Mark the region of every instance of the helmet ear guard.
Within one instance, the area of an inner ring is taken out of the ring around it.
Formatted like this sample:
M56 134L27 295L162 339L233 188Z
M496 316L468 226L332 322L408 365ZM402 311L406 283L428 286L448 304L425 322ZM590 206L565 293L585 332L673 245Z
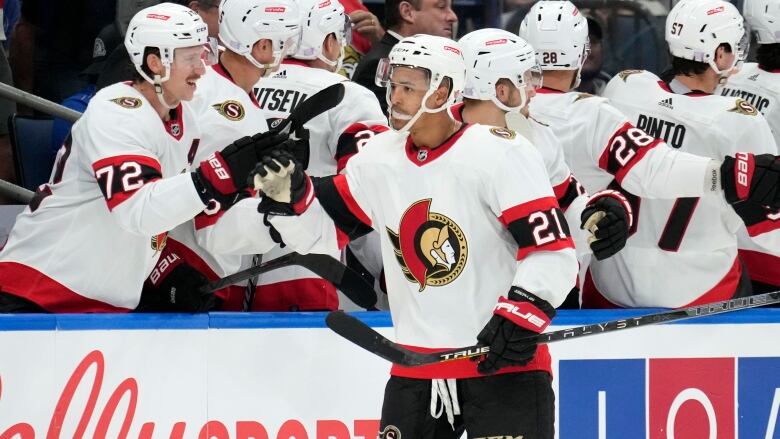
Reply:
M296 52L300 43L301 33L301 17L300 10L296 2L292 0L223 0L220 6L219 19L219 36L226 48L245 57L256 67L264 70L267 76L275 71L285 57ZM273 58L270 63L260 63L252 54L253 44L265 39L270 40L272 46Z
M539 89L542 84L542 71L537 61L534 48L520 37L509 32L498 29L482 29L470 33L461 38L459 42L464 51L464 56L466 60L467 72L463 96L467 98L479 100L490 100L498 107L507 112L517 112L525 106L528 100L526 90L528 88ZM515 107L509 107L498 99L496 95L496 87L501 79L507 79L521 93L521 103Z
M690 60L707 64L719 75L727 74L742 61L746 58L749 38L746 38L743 19L738 10L730 3L720 0L707 1L695 0L681 0L672 9L667 17L665 32L665 37L672 55L679 58ZM727 44L735 54L735 58L731 66L720 70L716 63L716 51L721 44Z

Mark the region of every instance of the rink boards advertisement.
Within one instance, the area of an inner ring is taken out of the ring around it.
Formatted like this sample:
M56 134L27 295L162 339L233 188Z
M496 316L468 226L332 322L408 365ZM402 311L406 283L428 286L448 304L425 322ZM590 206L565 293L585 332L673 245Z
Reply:
M336 336L324 327L323 314L215 314L208 315L0 316L0 439L65 438L376 439L383 392L390 364ZM557 438L566 439L667 439L780 438L780 426L776 425L780 400L780 310L760 309L674 324L658 325L553 343ZM639 315L649 311L561 311L551 330ZM389 316L385 313L357 313L385 336L392 337Z

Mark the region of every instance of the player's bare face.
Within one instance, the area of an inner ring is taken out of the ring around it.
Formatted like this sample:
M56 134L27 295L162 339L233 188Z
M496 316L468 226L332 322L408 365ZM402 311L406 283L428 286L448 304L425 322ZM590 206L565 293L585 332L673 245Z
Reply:
M169 102L173 100L180 101L188 101L192 99L197 86L197 82L205 73L205 65L203 59L205 49L201 46L196 47L182 48L176 49L174 53L174 61L172 64L170 79L163 84L166 91L166 98Z
M393 69L388 86L390 91L390 121L394 129L401 129L408 121L412 119L422 105L422 100L428 88L428 74L425 70L408 67L396 66Z

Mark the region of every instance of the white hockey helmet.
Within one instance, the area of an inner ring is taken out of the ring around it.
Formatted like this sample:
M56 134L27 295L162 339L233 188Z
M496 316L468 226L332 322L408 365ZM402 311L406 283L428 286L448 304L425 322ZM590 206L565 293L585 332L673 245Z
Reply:
M709 64L716 73L721 74L728 72L742 60L746 57L748 40L744 27L744 20L734 5L722 0L680 0L669 13L666 20L665 37L672 55L680 58ZM715 62L716 49L724 43L729 45L735 56L734 64L722 70L718 68Z
M301 27L300 18L300 9L294 0L222 0L219 12L219 37L226 48L245 57L255 66L265 70L268 75L275 70L286 56L295 53L299 44ZM265 39L271 40L273 52L273 62L266 64L260 63L251 53L255 42Z
M459 42L463 50L467 68L466 81L463 94L465 98L480 100L490 100L501 109L508 112L517 112L525 106L527 101L526 87L540 88L542 83L542 72L535 55L534 48L523 39L515 34L500 29L487 28L474 31L462 37ZM495 85L501 79L507 79L520 91L521 101L517 107L509 107L497 99Z
M216 44L209 44L207 26L196 12L181 5L170 3L163 3L143 9L134 15L129 24L124 43L130 57L136 69L143 78L157 87L170 78L171 68L174 58L175 49L199 46L209 47L209 62L216 54ZM148 74L143 71L144 59L144 53L147 48L159 48L161 62L165 67L165 74L161 77L150 78Z
M386 96L389 111L392 115L391 90L392 75L394 67L403 67L421 69L427 72L428 78L428 88L422 99L422 106L403 128L396 131L405 132L412 126L423 112L432 113L441 111L452 105L461 97L465 83L466 67L463 52L458 43L448 38L425 34L419 34L401 39L391 50L388 57L380 60L376 73L375 82L379 87L387 87ZM438 108L428 108L426 104L427 100L440 86L446 77L451 79L448 101Z
M519 35L535 48L538 61L543 70L577 70L579 79L579 73L589 52L589 44L587 19L581 14L576 6L568 0L560 1L543 0L534 4L521 23L519 31Z
M780 0L744 0L743 15L750 31L755 33L758 44L775 44L780 42Z
M319 59L331 67L338 66L340 60L330 60L322 55L322 46L327 36L333 32L342 49L342 58L345 47L350 44L352 32L351 23L344 8L338 0L297 0L301 8L302 20L302 31L301 42L293 58L308 60Z

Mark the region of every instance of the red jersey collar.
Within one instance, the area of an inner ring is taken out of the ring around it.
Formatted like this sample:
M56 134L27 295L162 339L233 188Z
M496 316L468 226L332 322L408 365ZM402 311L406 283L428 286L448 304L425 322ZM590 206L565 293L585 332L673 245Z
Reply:
M221 62L221 59L218 63L211 66L214 71L225 78L232 83L237 86L238 86L230 74ZM252 103L258 108L260 108L259 103L254 93L250 92L248 95Z
M167 132L178 141L182 138L184 129L183 112L181 103L175 108L170 111L171 119L163 122L164 125Z
M463 116L463 112L465 105L462 101L449 107L447 111L452 119L458 122L464 122Z
M543 86L535 91L538 94L561 94L565 93L565 92Z
M410 161L419 167L430 163L445 154L460 138L466 130L473 125L464 123L460 128L441 144L435 148L431 148L424 146L418 146L414 144L410 135L407 136L405 151L407 156Z
M296 65L304 67L310 67L308 64L301 60L286 58L288 59L284 59L281 63L283 65Z

